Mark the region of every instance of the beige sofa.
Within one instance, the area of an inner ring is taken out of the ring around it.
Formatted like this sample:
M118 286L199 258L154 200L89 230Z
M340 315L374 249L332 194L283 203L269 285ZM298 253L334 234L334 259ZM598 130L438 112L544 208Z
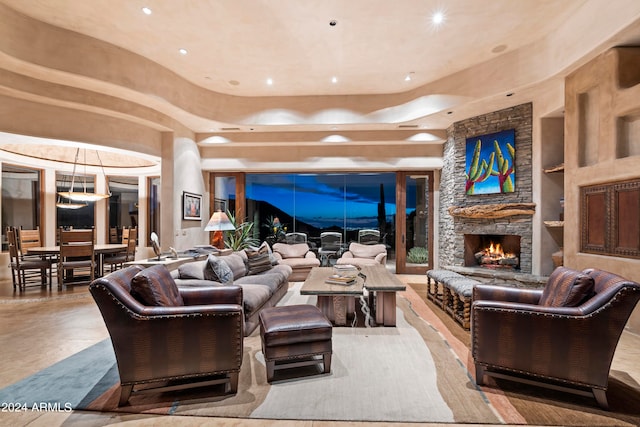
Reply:
M288 244L282 243L275 243L272 248L274 256L278 263L290 266L293 271L288 281L304 281L312 268L320 266L320 262L315 253L311 251L307 243Z
M355 265L359 267L379 264L386 265L387 253L385 244L367 245L354 242L349 244L349 250L344 252L340 258L335 262L340 265L347 265L345 264Z
M171 275L179 288L211 286L236 285L242 287L242 294L244 314L244 335L248 336L259 324L259 312L265 308L275 306L282 297L286 294L292 270L288 265L273 265L266 270L258 273L252 273L246 252L242 250L222 257L209 256L214 260L225 263L230 270L231 277L226 277L227 281L220 279L216 280L212 275L212 265L211 260L197 261L181 265L178 269L171 271Z

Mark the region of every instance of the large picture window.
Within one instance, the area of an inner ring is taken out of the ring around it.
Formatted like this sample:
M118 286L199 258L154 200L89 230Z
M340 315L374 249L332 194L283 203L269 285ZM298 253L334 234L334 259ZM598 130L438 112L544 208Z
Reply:
M8 226L19 228L34 229L40 226L41 200L41 171L39 170L4 164L2 166L2 251L8 250L6 235L6 230Z
M342 234L342 241L346 246L349 242L358 241L360 230L379 230L379 243L386 243L390 251L394 241L394 221L396 212L395 195L395 173L368 173L364 174L338 173L339 174L246 174L247 217L259 226L260 240L275 241L285 240L287 232L305 233L310 244L317 247L320 245L320 234L325 231L336 231Z
M139 204L138 177L116 176L108 176L108 187L111 192L108 205L108 216L109 232L108 241L111 243L120 243L122 240L122 230L126 227L138 227L138 210Z
M147 241L147 245L151 246L150 236L152 232L156 233L160 238L160 214L161 210L160 191L161 182L160 177L147 177L148 217L148 232L146 237Z
M95 226L95 202L74 202L57 195L56 220L57 228L65 228L88 229ZM84 189L90 193L95 192L94 184L95 176L84 176L76 174L74 179L73 173L60 172L56 172L56 193L70 191L72 180L75 179L76 183L80 180Z

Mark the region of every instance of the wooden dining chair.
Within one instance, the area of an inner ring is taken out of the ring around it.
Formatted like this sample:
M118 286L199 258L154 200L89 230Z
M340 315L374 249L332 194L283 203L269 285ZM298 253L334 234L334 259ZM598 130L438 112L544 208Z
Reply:
M129 240L129 237L131 228L127 227L124 227L122 231L122 236L121 243L123 244L127 244Z
M118 235L118 231L117 227L110 227L109 239L109 243L115 244L119 242Z
M22 227L15 229L16 236L18 241L18 251L22 260L39 260L37 259L45 260L48 265L49 275L51 276L56 263L56 255L47 255L29 254L29 249L43 246L41 239L41 232L39 228L31 229L25 229Z
M104 275L106 266L109 273L124 267L124 263L135 260L135 255L137 236L137 227L131 228L123 228L123 242L127 245L126 250L113 254L103 256L102 265L103 270L100 275Z
M94 247L94 239L95 233L94 229L82 229L66 230L60 229L60 254L58 260L58 288L61 289L63 285L87 284L94 280L96 267ZM76 275L79 273L83 274L80 276Z
M9 248L11 273L12 271L13 286L14 292L17 288L21 291L26 289L27 284L32 283L36 283L42 286L46 286L48 276L48 284L51 289L52 277L52 272L50 260L38 258L28 258L24 259L21 255L18 248L19 244L15 229L9 228L7 231L7 236Z
M21 227L15 231L17 231L18 247L23 259L26 257L33 258L40 257L36 255L29 255L28 251L30 248L43 246L41 240L41 234L38 226L36 229L24 229Z

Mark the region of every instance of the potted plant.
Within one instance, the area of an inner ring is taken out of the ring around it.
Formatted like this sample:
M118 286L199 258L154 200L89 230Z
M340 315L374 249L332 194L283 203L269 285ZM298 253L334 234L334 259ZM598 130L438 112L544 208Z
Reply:
M266 239L270 246L277 242L283 242L286 238L287 226L281 223L278 217L269 216L266 220L263 226L269 230L269 233Z
M246 248L258 246L260 242L259 239L255 238L253 234L253 229L254 223L246 221L238 224L235 217L231 212L227 211L227 216L236 229L225 234L225 246L235 251L241 250Z

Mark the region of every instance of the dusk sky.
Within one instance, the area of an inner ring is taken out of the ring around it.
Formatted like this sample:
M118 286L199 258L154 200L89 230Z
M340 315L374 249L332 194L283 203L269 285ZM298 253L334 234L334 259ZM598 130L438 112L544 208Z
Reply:
M268 202L300 220L320 228L324 228L333 225L343 226L345 216L348 228L377 227L377 207L380 200L380 184L384 184L386 214L388 219L395 214L395 173L381 173L379 174L248 174L246 184L247 198Z

